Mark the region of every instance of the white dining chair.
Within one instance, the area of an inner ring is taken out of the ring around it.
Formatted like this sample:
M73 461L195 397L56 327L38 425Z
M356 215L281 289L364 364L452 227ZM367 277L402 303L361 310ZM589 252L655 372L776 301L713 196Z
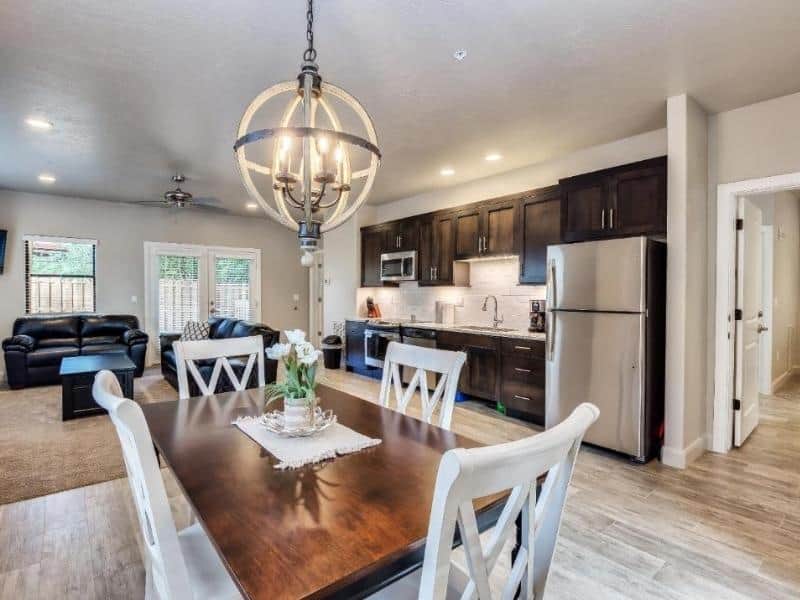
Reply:
M545 432L520 440L488 447L449 450L443 455L438 471L422 568L371 596L372 600L468 598L486 600L494 599L489 584L489 578L507 541L516 534L515 521L521 515L521 544L499 598L512 599L516 589L521 586L520 597L527 600L543 598L559 530L568 489L581 442L586 431L597 419L600 410L592 404L584 403L577 407L566 420ZM509 497L484 549L479 536L473 500L500 492L510 490ZM467 571L451 561L456 523L461 535L467 566ZM537 499L537 478L547 474Z
M200 524L196 523L180 531L176 530L162 477L158 465L151 436L140 406L135 402L122 396L120 385L115 375L106 369L96 375L93 386L93 396L96 402L108 412L119 438L137 515L143 538L143 558L146 574L145 600L230 599L241 599L242 597Z
M391 397L394 392L396 410L405 414L412 399L418 388L421 401L422 419L446 429L450 429L460 372L466 361L466 353L422 347L394 342L390 342L386 351L379 400L380 404L386 407L391 407ZM415 369L415 373L404 392L402 385L401 367ZM439 380L431 396L428 392L427 372L439 374ZM438 421L434 417L437 407L439 408Z
M256 366L259 388L265 385L263 337L259 336L248 337L186 341L177 341L173 343L179 388L179 397L183 399L191 397L188 374L192 376L202 396L212 395L215 391L223 368L235 390L240 391L245 390L254 366ZM194 361L216 359L208 384L203 378ZM228 358L249 356L240 380L236 375Z

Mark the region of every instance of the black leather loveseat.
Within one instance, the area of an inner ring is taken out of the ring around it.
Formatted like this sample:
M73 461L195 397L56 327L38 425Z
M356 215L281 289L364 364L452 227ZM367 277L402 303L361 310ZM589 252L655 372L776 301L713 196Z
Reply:
M261 335L264 339L264 349L268 348L279 341L280 332L260 323L254 323L228 318L212 318L208 319L210 327L209 339L218 339L242 337ZM174 388L178 390L178 385L175 356L172 344L180 338L181 334L162 334L160 338L161 360L161 368L163 376ZM265 358L265 381L268 383L276 381L277 369L277 361ZM214 360L196 361L198 370L207 383L213 370ZM216 392L232 391L233 387L223 369L219 377ZM236 375L241 377L247 361L234 358L229 360ZM191 396L198 396L200 392L191 376L188 377ZM247 387L258 387L257 374L254 368Z
M9 385L13 390L31 386L60 383L59 369L62 358L81 355L95 355L105 353L125 353L136 364L135 377L141 376L144 368L148 337L139 327L138 319L132 315L67 314L69 315L28 316L16 319L13 328L13 336L2 341L2 346L5 356L6 372Z

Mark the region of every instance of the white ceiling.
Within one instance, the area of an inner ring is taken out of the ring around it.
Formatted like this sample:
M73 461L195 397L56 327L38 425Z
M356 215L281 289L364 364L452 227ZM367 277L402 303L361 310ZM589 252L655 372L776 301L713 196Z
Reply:
M581 148L661 127L665 124L665 97L688 91L712 113L800 90L799 0L412 0L317 0L316 39L322 76L359 97L374 119L384 157L371 201L383 202L534 163ZM115 200L157 199L169 186L171 173L182 170L190 179L184 187L198 196L216 196L225 208L241 213L247 198L236 171L231 148L238 119L249 101L266 86L296 76L304 43L305 7L301 0L236 0L197 2L189 0L4 0L0 5L0 187ZM22 121L30 114L42 115L56 123L52 132L32 132ZM46 170L59 177L55 185L44 187L35 177ZM503 153L504 160L488 164L482 157L491 150ZM438 172L445 165L455 167L456 175L445 179ZM451 55L460 47L469 51L461 64Z

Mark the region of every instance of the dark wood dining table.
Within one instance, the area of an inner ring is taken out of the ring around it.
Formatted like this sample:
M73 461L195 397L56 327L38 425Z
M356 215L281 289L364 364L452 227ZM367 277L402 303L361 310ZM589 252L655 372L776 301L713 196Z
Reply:
M362 598L421 566L437 472L442 454L450 448L481 446L470 439L337 390L322 386L318 387L321 407L334 410L340 423L364 435L383 440L379 446L294 470L275 470L276 458L231 423L239 415L259 415L264 407L262 388L141 406L161 458L173 472L193 510L243 594L249 599ZM503 506L504 494L475 501L479 525L482 530L495 525Z

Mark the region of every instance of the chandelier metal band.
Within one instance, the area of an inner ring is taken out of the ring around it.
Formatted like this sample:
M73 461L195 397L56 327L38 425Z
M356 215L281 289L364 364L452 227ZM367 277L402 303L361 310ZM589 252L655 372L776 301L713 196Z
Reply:
M246 134L237 139L233 147L234 151L245 145L261 140L276 137L287 137L302 138L308 136L317 139L330 138L366 149L375 155L380 160L382 157L379 149L376 145L365 139L348 133L333 130L310 127L279 127L277 128L270 128L253 131Z

